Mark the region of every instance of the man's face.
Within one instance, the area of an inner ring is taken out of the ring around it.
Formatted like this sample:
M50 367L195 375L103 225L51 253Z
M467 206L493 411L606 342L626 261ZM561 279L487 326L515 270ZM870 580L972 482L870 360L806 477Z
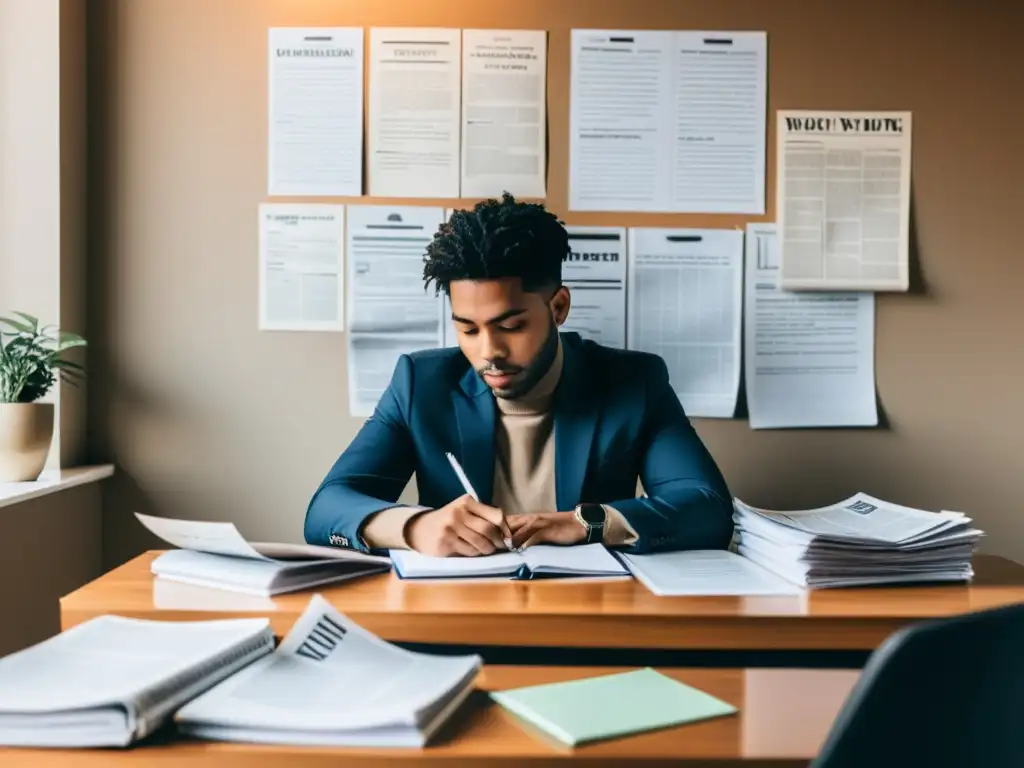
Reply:
M563 287L554 292L525 292L520 278L452 281L449 288L453 322L458 336L458 343L464 355L498 397L515 398L528 391L547 370L557 347L557 327L565 321L569 307L569 291Z

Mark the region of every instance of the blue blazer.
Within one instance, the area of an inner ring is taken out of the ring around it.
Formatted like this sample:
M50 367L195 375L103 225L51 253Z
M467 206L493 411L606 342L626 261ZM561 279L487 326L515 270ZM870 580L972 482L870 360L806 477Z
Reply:
M653 354L612 349L580 338L577 333L562 333L563 369L553 402L557 511L570 511L581 501L608 504L619 510L637 533L638 541L622 550L637 553L679 549L727 549L733 532L731 494L718 467L692 427L670 383L665 361ZM496 407L494 396L457 347L403 354L374 412L335 463L313 495L305 517L304 536L309 543L368 550L360 535L364 522L376 512L394 505L415 472L420 505L438 509L465 493L444 454L453 452L483 503L490 503L493 480ZM635 497L638 477L647 496Z

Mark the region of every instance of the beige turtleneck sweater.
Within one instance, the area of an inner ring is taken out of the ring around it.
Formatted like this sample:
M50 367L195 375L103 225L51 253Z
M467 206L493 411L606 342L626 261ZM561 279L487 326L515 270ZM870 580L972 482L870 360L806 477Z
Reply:
M566 511L556 509L554 420L551 408L563 365L562 347L560 343L555 359L546 375L526 394L516 399L496 398L498 417L495 432L495 463L491 505L502 510L506 516L543 512ZM425 509L418 507L398 506L383 510L370 518L363 528L362 537L367 546L375 548L409 548L404 532L409 521ZM605 505L608 515L603 541L608 546L632 544L638 536L619 511Z

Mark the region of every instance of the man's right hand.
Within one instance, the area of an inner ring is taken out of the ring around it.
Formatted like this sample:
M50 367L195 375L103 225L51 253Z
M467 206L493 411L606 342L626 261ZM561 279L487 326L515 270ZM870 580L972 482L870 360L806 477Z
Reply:
M512 536L502 510L478 502L467 494L460 497L440 509L422 513L411 520L406 531L406 538L412 548L421 553L434 556L473 556L486 555L506 550L503 540Z

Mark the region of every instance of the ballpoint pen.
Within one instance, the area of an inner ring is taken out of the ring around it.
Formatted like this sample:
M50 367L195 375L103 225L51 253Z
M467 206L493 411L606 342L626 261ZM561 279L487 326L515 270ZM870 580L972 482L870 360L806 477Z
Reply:
M446 451L446 456L461 484L465 492L478 502L480 501L479 496L473 488L469 480L458 461L452 453ZM507 537L503 537L503 543L509 551L515 552L520 550L512 546L512 540Z

